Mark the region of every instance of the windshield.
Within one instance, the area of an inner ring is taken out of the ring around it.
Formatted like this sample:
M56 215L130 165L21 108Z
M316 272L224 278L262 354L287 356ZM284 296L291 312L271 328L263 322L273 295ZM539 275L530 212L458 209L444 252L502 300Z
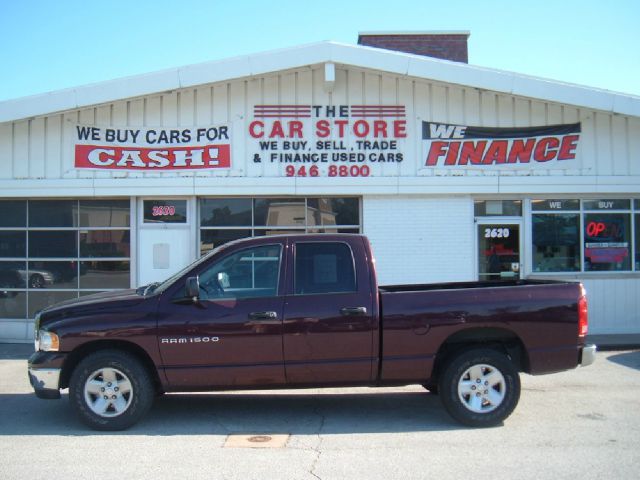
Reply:
M211 257L227 247L230 244L224 244L212 250L170 277L161 283L155 284L150 284L148 288L144 289L145 295L148 293L162 293L168 288L177 280L191 270L207 260Z

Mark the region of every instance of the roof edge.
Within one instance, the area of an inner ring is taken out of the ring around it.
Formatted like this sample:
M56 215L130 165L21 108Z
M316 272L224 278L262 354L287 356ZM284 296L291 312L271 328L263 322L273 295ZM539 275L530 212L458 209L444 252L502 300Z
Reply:
M414 31L390 30L392 31L366 31L358 32L358 36L367 35L433 35L466 35L468 38L471 34L471 31L467 30L436 30Z
M329 62L429 80L475 88L619 114L640 117L640 96L621 93L494 69L377 48L329 41L309 44L163 70L140 75L136 75L0 102L0 122L9 122L153 94L210 83L226 81Z

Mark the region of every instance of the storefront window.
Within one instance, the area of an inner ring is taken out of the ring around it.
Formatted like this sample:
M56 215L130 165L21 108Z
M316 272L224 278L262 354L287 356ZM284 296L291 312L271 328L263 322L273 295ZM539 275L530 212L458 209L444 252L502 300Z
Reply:
M80 230L80 257L130 257L130 243L128 230Z
M29 227L74 227L78 225L77 211L79 202L71 200L33 200L28 202L29 223Z
M25 257L26 255L26 231L0 230L0 258Z
M77 230L66 230L62 231L54 230L48 230L46 231L28 231L28 243L29 241L28 253L29 257L77 257Z
M597 210L601 211L614 210L629 210L630 206L630 201L623 199L608 199L604 200L585 200L583 203L583 208L586 210Z
M359 225L359 198L307 198L307 225L327 226L340 225Z
M0 291L3 289L17 289L26 287L26 275L27 269L25 261L8 261L0 259Z
M533 272L616 271L640 270L640 243L638 237L640 230L640 214L631 215L631 201L627 199L590 199L581 201L574 199L554 199L550 200L531 200L532 216ZM632 232L635 228L635 251L632 242ZM634 200L636 212L640 201ZM582 254L583 263L579 260Z
M584 214L584 271L620 271L631 270L631 214L611 211L630 210L630 201L626 199L598 199L596 200L584 200L583 205L584 211L592 211Z
M129 200L80 200L80 226L85 227L128 227L130 224L130 207Z
M129 200L9 200L0 202L0 209L8 214L0 220L0 319L31 319L38 310L57 302L100 291L130 287L130 215Z
M580 200L574 199L552 199L550 200L532 200L531 203L532 207L532 211L536 212L538 211L545 212L568 211L580 211Z
M46 261L39 260L28 262L27 279L27 287L31 289L78 289L78 262L74 260L68 261Z
M206 199L200 199L200 226L211 226L228 227L235 226L246 226L252 224L252 199L248 198L218 198Z
M7 319L22 319L27 318L27 296L25 291L14 291L6 290L0 286L0 318ZM0 276L4 275L0 271Z
M77 292L69 291L49 290L37 291L32 291L28 292L28 318L34 318L36 313L40 310L56 303L77 298Z
M130 287L130 261L82 261L80 264L80 270L79 287L82 289L125 289Z
M2 215L0 215L0 228L7 227L26 227L27 216L26 213L26 202L19 200L14 201L10 200L1 202L2 209Z
M229 230L213 229L201 229L200 236L200 245L201 255L220 245L224 244L231 241L252 236L252 229L233 229Z
M475 217L488 216L522 216L522 200L479 200L474 202Z
M271 199L262 198L254 200L254 226L285 227L305 227L305 199L277 198Z
M201 255L226 242L246 237L292 233L357 233L361 232L360 221L360 199L355 197L288 198L203 198L199 200L200 224L200 249Z
M533 263L533 272L549 272L580 271L580 238L579 231L580 227L579 214L532 214Z
M586 213L584 219L584 251L585 271L622 271L631 269L630 232L630 215L619 213Z

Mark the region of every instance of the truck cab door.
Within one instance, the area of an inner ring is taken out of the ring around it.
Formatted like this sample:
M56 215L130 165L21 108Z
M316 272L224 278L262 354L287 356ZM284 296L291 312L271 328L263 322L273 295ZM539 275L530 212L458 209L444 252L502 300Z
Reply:
M158 342L168 383L176 390L238 386L281 385L285 383L282 343L282 326L284 295L283 243L255 246L233 251L189 274L199 278L199 296L195 302L186 297L185 285L160 304L158 325Z
M373 302L377 300L372 295L368 268L360 238L352 242L321 240L316 238L310 241L298 240L294 242L291 251L294 260L288 262L289 282L285 306L283 343L287 383L295 385L314 384L369 383L373 377L375 360L373 349Z

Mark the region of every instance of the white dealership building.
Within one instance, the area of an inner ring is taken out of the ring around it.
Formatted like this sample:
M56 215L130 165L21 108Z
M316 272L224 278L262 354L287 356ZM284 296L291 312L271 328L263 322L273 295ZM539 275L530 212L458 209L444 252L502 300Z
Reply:
M591 335L640 335L640 97L468 65L466 61L467 32L360 34L359 46L327 42L194 65L24 98L0 102L0 334L0 341L30 341L35 311L53 303L101 291L134 287L164 278L224 241L243 237L293 232L361 232L371 238L381 284L549 278L583 281L589 295Z

